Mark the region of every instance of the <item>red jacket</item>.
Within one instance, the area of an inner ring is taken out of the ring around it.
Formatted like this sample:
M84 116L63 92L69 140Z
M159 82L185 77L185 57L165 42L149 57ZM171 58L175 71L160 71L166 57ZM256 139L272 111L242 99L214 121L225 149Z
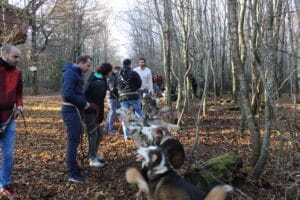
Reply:
M11 66L1 58L0 59L0 123L7 121L7 120L11 114L14 105L19 106L23 106L23 95L22 90L23 92L22 76L21 71L17 70L16 68Z

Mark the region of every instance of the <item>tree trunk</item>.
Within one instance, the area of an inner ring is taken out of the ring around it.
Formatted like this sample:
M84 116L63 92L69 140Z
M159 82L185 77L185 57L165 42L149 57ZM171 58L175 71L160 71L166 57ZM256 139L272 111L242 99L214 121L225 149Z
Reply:
M260 153L260 134L253 115L251 109L249 98L248 89L246 81L244 69L240 57L239 46L238 31L237 8L237 0L228 0L228 22L230 33L230 42L232 54L232 60L233 66L236 71L239 85L239 92L241 108L245 114L249 129L251 133L252 147L252 151L253 163L255 164L259 157Z
M164 71L165 77L165 94L167 94L167 105L171 106L172 102L170 98L170 92L171 72L171 20L172 14L171 5L169 0L164 0L163 3L163 10L164 22L162 19L157 0L153 0L153 1L157 15L157 20L160 28L161 38L162 38L163 54Z
M38 87L38 58L37 39L37 35L38 29L36 19L36 13L38 8L36 6L36 0L34 0L32 1L31 12L30 20L31 30L31 52L30 57L32 66L31 70L32 69L31 93L32 95L36 95L39 94Z

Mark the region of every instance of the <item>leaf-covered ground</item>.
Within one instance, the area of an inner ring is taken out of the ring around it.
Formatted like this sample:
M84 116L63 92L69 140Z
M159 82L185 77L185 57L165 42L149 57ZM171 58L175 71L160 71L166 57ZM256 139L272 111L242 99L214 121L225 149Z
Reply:
M61 101L59 94L51 96L25 96L25 117L27 125L26 130L22 119L18 119L17 123L18 127L15 149L15 162L13 172L13 185L18 193L20 199L105 199L109 200L118 199L134 199L136 188L126 183L124 176L125 169L129 166L138 165L135 161L136 149L132 141L125 143L122 135L113 136L105 135L100 148L100 154L104 155L107 160L105 166L100 169L89 167L88 161L82 157L86 152L86 138L82 139L84 144L80 147L84 153L79 153L80 164L83 169L83 174L87 179L86 183L75 184L67 183L65 154L66 144L66 131L60 115ZM235 152L242 157L244 164L241 175L246 176L250 169L251 148L249 132L242 136L238 136L239 111L231 110L232 105L230 101L220 100L210 100L207 106L208 112L201 123L201 135L196 155L197 160L205 161L214 156L229 152ZM289 185L287 178L287 172L293 168L289 163L290 159L291 143L286 143L280 166L280 175L276 182L272 180L274 169L275 150L278 146L278 136L274 131L269 161L267 167L258 183L249 183L237 186L237 191L234 195L234 199L284 199L285 188ZM199 105L199 100L192 100L188 114L185 113L181 130L174 134L184 145L188 155L195 140L195 118ZM292 105L287 105L287 109L291 109L290 113L292 117ZM185 167L180 172L184 173Z

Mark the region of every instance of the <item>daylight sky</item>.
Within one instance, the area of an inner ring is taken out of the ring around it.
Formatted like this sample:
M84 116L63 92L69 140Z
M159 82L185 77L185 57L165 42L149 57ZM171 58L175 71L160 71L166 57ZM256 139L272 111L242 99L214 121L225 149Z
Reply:
M129 57L129 53L127 50L129 45L129 41L128 36L126 32L127 29L128 31L128 24L124 23L124 21L120 20L120 17L124 14L123 12L133 7L135 0L109 0L108 2L112 8L111 25L110 27L114 41L117 43L119 51L119 55L124 59L124 58Z
M128 37L126 30L128 30L128 26L124 21L120 20L120 16L127 10L133 7L134 4L136 0L95 0L101 3L102 3L106 1L105 5L111 8L111 15L109 28L112 34L112 39L116 44L118 48L119 52L119 55L123 58L129 57L127 50L128 42L129 42ZM9 0L8 2L15 5L22 7L25 5L28 0Z

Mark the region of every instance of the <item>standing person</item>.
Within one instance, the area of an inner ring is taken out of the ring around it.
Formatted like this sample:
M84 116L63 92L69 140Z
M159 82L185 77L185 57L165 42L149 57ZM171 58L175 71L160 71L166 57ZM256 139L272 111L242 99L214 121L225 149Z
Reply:
M91 65L92 61L91 57L87 55L83 56L79 56L76 64L71 63L69 62L65 63L62 69L63 73L62 78L62 96L63 100L62 111L62 117L67 129L67 148L66 152L68 175L68 181L76 183L85 181L85 178L81 175L79 167L77 161L77 149L80 142L80 137L82 126L81 112L89 108L90 106L89 102L85 100L83 89L83 73L87 71Z
M97 67L96 72L91 74L88 80L88 84L87 88L85 92L86 101L90 102L91 106L89 109L85 110L85 122L87 127L89 146L89 154L88 152L89 160L89 166L99 167L99 168L104 166L103 162L105 158L97 155L99 144L103 137L103 131L100 125L102 123L104 116L104 101L106 93L107 88L107 84L106 79L110 77L112 72L112 65L109 63L103 63L101 66Z
M143 110L142 112L141 104L139 99L140 97L137 91L141 86L142 82L140 77L137 72L133 71L131 68L131 60L126 58L123 62L123 67L120 72L120 73L117 78L115 84L117 91L118 89L120 104L121 108L125 108L128 109L132 106L138 116L142 118L144 117ZM128 137L125 125L122 122L123 131L125 139Z
M154 85L155 83L156 92L155 92L157 96L157 97L161 97L163 85L164 83L162 75L158 74L154 76Z
M12 176L11 176L13 164L13 157L15 138L16 127L15 120L15 108L22 112L23 110L23 88L21 71L16 69L17 64L19 61L21 53L17 47L13 45L5 45L2 49L2 54L0 58L0 121L1 129L0 144L2 155L0 175L0 193L5 196L12 198L16 197L17 195L13 190L11 186L11 182Z
M107 99L109 108L109 111L108 116L106 122L106 126L105 128L109 135L114 135L119 133L115 130L113 125L116 117L116 110L119 106L118 96L118 92L116 88L114 87L114 83L121 69L121 67L119 66L115 66L113 70L112 76L108 79L108 84L109 94Z
M144 58L140 58L138 62L138 64L139 66L134 68L133 70L137 72L139 75L142 81L142 84L138 91L140 95L140 101L142 98L144 93L151 95L153 94L153 82L151 69L146 66L146 59Z

